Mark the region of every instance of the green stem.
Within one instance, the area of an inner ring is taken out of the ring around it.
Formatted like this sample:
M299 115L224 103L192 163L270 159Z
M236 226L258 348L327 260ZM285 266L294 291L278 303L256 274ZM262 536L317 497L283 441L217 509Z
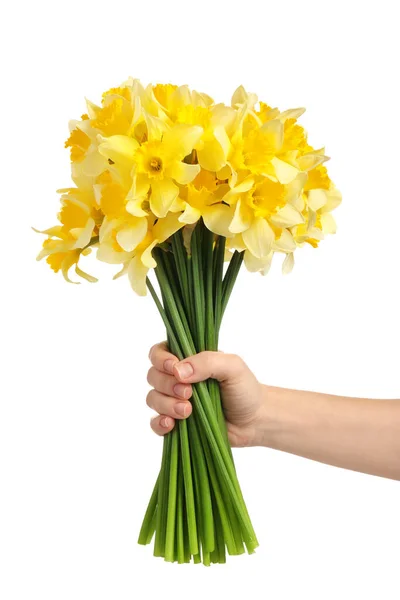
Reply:
M192 234L191 245L191 258L193 281L193 286L192 288L194 300L194 315L196 334L196 348L198 352L205 351L205 322L204 315L205 311L204 302L203 258L201 248L201 222L196 225L196 226Z
M191 554L197 554L198 550L194 501L193 483L191 469L189 441L187 431L187 421L182 419L179 423L181 450L185 488L186 507L189 541ZM171 350L179 359L183 359L183 354L175 332L167 316L149 279L147 279L147 286L154 300L170 336L171 342ZM179 326L177 331L180 341L185 340L185 349L188 342L186 341L185 332L175 304L170 302L171 292L170 288L166 279L164 281L164 273L160 271L160 280L169 310L170 314L174 317L174 324ZM167 434L166 438L171 437Z
M199 415L199 419L209 441L220 472L232 498L239 519L244 529L244 538L246 543L257 543L256 537L241 492L232 458L214 412L211 399L206 384L202 382L193 386L193 397L194 405ZM167 280L162 281L165 297L170 313L173 317L174 328L180 341L182 350L185 355L189 356L193 353L183 325L180 319L174 298ZM172 328L165 316L165 321L172 331ZM161 315L165 314L161 306Z
M166 252L160 250L157 254L157 267L155 271L162 292L165 308L168 316L171 322L173 322L173 315L170 316L168 313L170 305L165 297L165 286L168 284L176 305L178 312L186 333L186 336L194 350L195 347L186 313L180 297L179 290L176 280L177 279L175 269L172 268L171 259ZM170 352L174 352L172 348Z
M181 451L183 470L185 492L188 532L190 552L192 555L196 555L199 551L198 544L194 495L192 472L190 456L190 449L187 428L187 421L182 419L179 423L181 446Z
M190 297L188 277L188 272L186 251L184 246L182 232L180 230L174 234L171 239L173 252L173 256L180 284L185 308L188 319L190 322Z
M150 543L154 531L152 532L151 537L149 541L147 541L151 528L153 518L156 513L157 506L159 485L160 476L159 474L155 485L147 508L139 536L138 543L144 545Z
M165 537L166 531L165 526L167 518L168 506L168 491L169 489L168 480L170 457L170 450L171 436L169 435L164 436L162 462L160 476L160 481L158 493L158 506L156 522L156 534L154 550L154 555L158 557L165 557Z
M176 510L177 488L178 459L179 439L179 430L175 427L171 433L172 442L171 443L170 468L169 473L169 485L168 506L166 530L165 556L165 560L169 562L174 562Z
M221 314L219 323L218 328L219 329L226 307L230 297L244 258L244 252L235 251L232 257L225 275L222 285L222 293Z
M202 537L203 549L208 552L214 551L214 523L208 472L202 446L199 435L196 422L195 415L192 415L188 422L189 432L192 444L191 447L195 458L194 463L195 473L197 476L200 499L199 505L202 517Z
M216 346L218 349L218 344L219 330L222 318L221 314L222 310L222 289L223 271L225 252L226 238L219 235L214 253L214 278L215 300L215 309L214 307L215 319Z
M214 312L213 275L213 246L214 234L205 227L203 228L203 251L205 267L205 348L208 350L216 351Z
M183 499L184 492L182 466L181 461L179 461L178 468L178 483L177 504L176 527L177 553L177 560L179 564L183 564L185 561L184 542Z

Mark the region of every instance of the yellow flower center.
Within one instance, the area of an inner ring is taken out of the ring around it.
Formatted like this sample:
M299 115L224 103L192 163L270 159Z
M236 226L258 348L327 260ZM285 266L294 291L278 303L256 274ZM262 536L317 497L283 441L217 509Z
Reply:
M307 144L307 138L306 133L303 127L297 124L296 119L287 119L284 125L284 139L282 151L283 153L295 150L304 150Z
M97 114L95 118L91 120L92 127L100 130L107 135L126 134L130 127L132 115L132 110L129 106L125 98L117 96L97 112Z
M134 158L134 162L136 166L137 172L145 174L150 178L162 179L164 176L164 172L168 159L166 155L161 141L149 141L151 142L146 142L140 146L135 153Z
M59 219L63 226L68 230L75 228L83 228L86 224L88 217L88 212L86 211L80 206L72 202L65 201L65 204L63 205L59 214Z
M331 186L331 181L328 175L327 168L323 165L319 165L308 172L308 179L304 187L304 191L308 191L312 189L322 189L329 190Z
M177 88L177 85L167 84L158 84L153 87L153 92L156 99L161 104L166 108L170 108L170 101L173 94Z
M149 165L150 170L154 172L159 173L162 169L162 162L161 158L157 157L152 157L154 158L151 158Z
M176 121L179 123L183 123L193 125L198 125L206 129L209 127L211 119L211 112L208 108L200 106L196 107L190 104L180 108L177 112L177 116Z
M90 139L84 132L77 128L71 132L69 139L65 143L65 148L71 147L70 154L71 162L78 162L84 158L88 149L90 145Z
M109 218L116 218L125 213L126 195L126 191L116 183L110 183L104 185L101 192L100 207L105 216Z
M130 91L128 87L114 87L116 88L112 88L107 91L103 93L102 98L103 104L107 96L114 95L122 96L124 98L129 101L131 100L131 95Z
M249 207L253 209L255 217L267 217L275 213L285 205L285 189L283 185L277 182L274 182L266 178L261 185L257 186L255 190L250 190L246 196L246 202Z
M275 149L271 144L270 138L261 129L254 129L249 132L243 143L243 156L244 164L252 173L262 173L265 169L265 167L274 156L275 154Z

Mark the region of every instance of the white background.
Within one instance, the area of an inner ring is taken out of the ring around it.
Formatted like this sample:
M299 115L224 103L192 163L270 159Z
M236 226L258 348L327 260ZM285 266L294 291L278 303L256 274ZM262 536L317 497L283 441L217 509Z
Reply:
M395 14L396 2L285 1L236 3L223 1L113 2L9 2L2 17L1 172L1 340L3 348L0 429L0 597L4 600L121 600L158 596L168 599L269 598L274 600L399 599L400 483L345 471L265 449L235 451L241 482L261 545L255 556L232 558L225 567L172 566L152 557L150 548L136 546L136 538L161 458L161 441L150 432L145 402L148 347L165 336L151 299L135 297L126 279L111 281L112 267L90 262L91 270L102 277L99 284L68 285L35 258L42 240L29 229L53 226L58 208L57 188L69 186L69 152L63 148L68 120L85 112L84 95L98 103L102 91L133 75L145 82L185 83L228 103L233 90L241 83L270 104L283 108L307 106L303 122L315 147L326 145L331 175L343 193L343 206L337 210L338 232L316 249L298 250L294 274L283 278L278 263L267 278L242 273L226 316L221 349L242 354L261 380L270 384L348 395L395 398L400 396L399 366L399 124L398 59L400 47Z

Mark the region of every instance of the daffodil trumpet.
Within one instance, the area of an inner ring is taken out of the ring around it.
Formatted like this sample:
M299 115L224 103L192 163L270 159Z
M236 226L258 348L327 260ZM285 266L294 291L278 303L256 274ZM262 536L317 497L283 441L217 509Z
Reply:
M114 278L127 276L133 290L142 297L149 291L164 322L171 351L180 358L205 350L217 350L222 319L242 263L248 271L267 274L275 257L282 257L282 271L286 274L293 270L295 250L306 245L316 249L327 234L336 233L336 224L331 212L341 203L341 195L327 172L325 149L311 146L305 129L298 122L305 109L297 108L282 111L266 104L240 86L233 94L229 105L214 102L210 95L172 84L142 85L138 79L130 79L106 91L98 105L88 100L85 114L69 123L70 134L64 146L70 150L72 186L60 189L59 224L41 231L46 236L37 260L45 259L54 272L60 272L69 283L96 282L97 278L82 269L82 263L94 249L97 260L120 267ZM193 415L181 422L165 437L160 471L140 530L139 543L145 545L154 540L154 554L170 562L223 563L228 555L252 553L258 544L239 484L230 449L218 383L213 380L193 385ZM151 281L154 270L159 292ZM77 278L69 277L73 268Z

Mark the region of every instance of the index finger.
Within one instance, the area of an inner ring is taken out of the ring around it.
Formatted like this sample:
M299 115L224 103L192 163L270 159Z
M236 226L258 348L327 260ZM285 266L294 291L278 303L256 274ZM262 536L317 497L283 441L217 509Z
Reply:
M162 342L153 346L150 350L149 354L149 358L153 366L158 370L169 374L173 374L174 365L179 362L178 358L169 352L167 346L166 342Z

